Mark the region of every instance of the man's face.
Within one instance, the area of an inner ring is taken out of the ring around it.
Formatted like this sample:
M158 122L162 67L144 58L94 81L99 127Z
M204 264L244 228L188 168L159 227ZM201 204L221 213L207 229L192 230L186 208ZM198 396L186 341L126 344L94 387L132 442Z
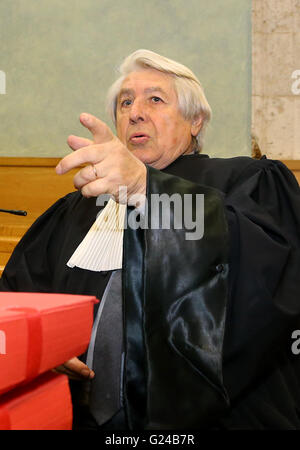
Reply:
M161 170L181 155L191 151L190 147L192 135L197 135L202 123L194 124L184 119L179 110L177 97L172 76L152 69L145 69L130 73L123 83L118 98L116 128L118 137L136 157L143 162Z

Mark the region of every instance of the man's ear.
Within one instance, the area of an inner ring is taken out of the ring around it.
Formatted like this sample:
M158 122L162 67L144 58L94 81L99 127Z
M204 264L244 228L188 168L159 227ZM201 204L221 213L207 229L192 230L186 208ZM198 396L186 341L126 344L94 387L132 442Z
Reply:
M192 136L197 136L201 129L203 124L203 118L200 114L199 116L194 119L193 119L191 127L191 132Z

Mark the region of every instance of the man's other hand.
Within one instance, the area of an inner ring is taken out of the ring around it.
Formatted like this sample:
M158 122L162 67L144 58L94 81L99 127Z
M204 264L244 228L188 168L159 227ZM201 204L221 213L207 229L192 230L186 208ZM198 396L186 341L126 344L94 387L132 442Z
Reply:
M95 374L90 368L76 357L74 357L67 361L63 364L53 369L54 372L61 373L67 375L70 379L82 381L83 380L90 379L94 378Z

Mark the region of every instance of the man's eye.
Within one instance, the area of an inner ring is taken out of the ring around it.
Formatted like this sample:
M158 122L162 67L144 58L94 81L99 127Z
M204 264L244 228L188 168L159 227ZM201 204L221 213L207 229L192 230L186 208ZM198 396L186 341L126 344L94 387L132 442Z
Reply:
M151 98L152 102L156 103L161 102L162 102L162 99L156 96L155 96Z
M121 102L121 106L126 106L124 107L129 106L132 104L132 100L128 99L126 99Z

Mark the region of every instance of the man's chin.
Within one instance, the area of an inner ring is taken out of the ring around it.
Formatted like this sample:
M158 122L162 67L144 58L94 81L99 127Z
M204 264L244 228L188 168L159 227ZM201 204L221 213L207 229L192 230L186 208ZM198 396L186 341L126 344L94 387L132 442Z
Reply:
M153 152L145 147L140 146L138 147L134 147L131 151L134 156L140 160L145 164L151 165L156 159L153 154Z
M143 154L135 154L136 157L145 164L150 166L156 169L160 170L166 167L167 167L168 163L166 161L162 161L161 159L156 157L156 158L150 155L146 155L145 153Z

